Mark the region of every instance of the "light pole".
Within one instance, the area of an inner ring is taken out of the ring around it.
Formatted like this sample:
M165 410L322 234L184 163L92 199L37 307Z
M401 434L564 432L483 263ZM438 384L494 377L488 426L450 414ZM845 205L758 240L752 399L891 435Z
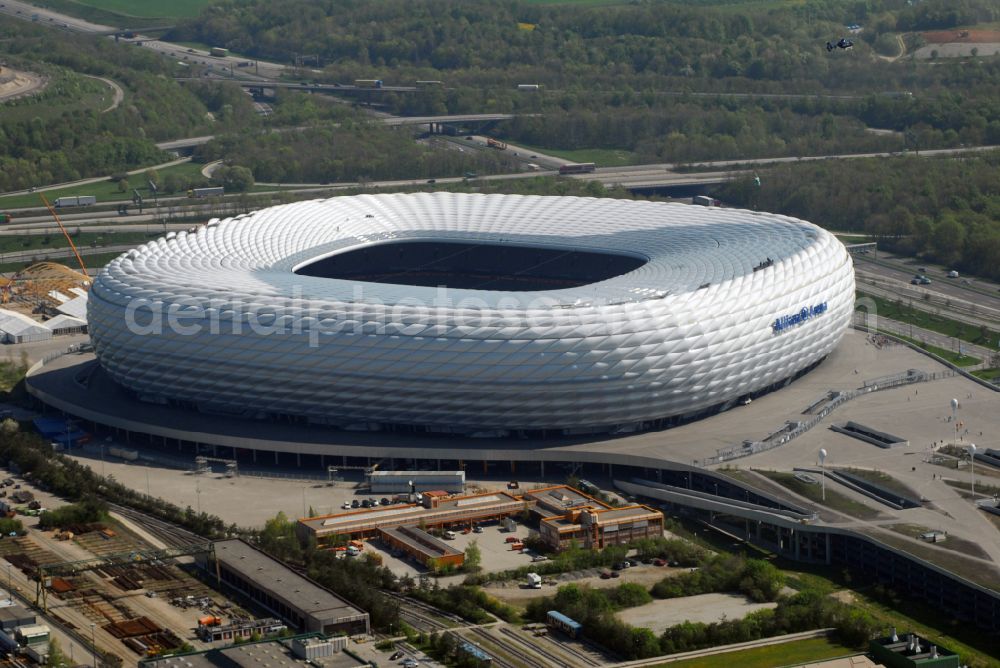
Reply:
M303 487L302 492L302 502L303 506L302 517L306 517L307 516L306 505L306 489L307 488Z
M951 398L950 404L952 411L952 421L954 425L955 435L953 442L953 444L957 444L958 440L958 432L959 432L957 415L958 413L959 403L956 398Z
M13 565L9 563L7 566L8 576L8 602L13 606L12 595L12 573L11 569Z
M147 467L145 472L146 476L147 493L147 497L151 497L150 488L149 471L148 464L147 462Z
M971 486L971 491L974 501L975 499L975 489L974 466L975 456L977 449L976 444L969 444L968 449L970 460Z
M821 479L822 499L825 503L825 460L827 456L827 452L825 448L821 448L819 451L819 461L821 469Z
M98 651L96 643L96 624L92 622L90 625L91 629L92 637L92 650L94 658L94 664L95 668L97 668L99 664L98 661Z
M200 505L200 481L196 481L196 485L197 507L197 511L200 515L201 512Z

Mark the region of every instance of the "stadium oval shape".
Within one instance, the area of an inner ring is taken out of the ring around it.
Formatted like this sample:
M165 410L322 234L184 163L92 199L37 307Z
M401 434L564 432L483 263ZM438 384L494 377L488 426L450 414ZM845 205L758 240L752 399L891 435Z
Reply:
M641 430L731 407L747 397L783 385L817 364L836 347L851 318L855 288L851 256L833 235L807 222L774 214L673 204L593 198L425 193L349 196L277 206L157 239L115 259L99 274L90 292L88 319L96 356L114 380L144 400L190 406L206 412L293 419L359 429L399 425L430 431L496 436L523 429L570 433Z

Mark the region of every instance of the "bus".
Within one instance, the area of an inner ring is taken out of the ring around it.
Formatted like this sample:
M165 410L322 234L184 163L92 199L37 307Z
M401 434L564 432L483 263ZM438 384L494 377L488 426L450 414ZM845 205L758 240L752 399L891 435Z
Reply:
M574 174L591 173L595 171L596 167L595 163L577 163L573 164L569 164L560 166L559 171L559 175Z
M355 81L355 86L361 88L374 88L381 89L383 86L383 81L379 79L368 80L362 79Z
M507 150L507 145L505 142L492 138L487 138L487 145L488 147L500 150Z

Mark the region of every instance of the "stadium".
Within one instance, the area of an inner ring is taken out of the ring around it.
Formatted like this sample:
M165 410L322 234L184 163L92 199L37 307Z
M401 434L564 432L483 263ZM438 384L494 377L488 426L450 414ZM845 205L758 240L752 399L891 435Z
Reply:
M108 376L142 401L231 416L332 425L352 430L405 429L491 437L519 432L568 434L637 431L709 414L786 384L817 364L836 347L850 320L854 296L853 266L844 246L830 234L807 222L773 214L662 203L589 198L425 193L341 197L274 207L157 239L118 258L101 271L90 292L88 320L97 358Z

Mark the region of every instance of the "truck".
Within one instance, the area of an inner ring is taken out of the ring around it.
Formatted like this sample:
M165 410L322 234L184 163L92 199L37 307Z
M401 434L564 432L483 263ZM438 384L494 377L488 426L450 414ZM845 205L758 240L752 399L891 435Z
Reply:
M383 81L379 79L361 79L355 81L355 86L361 88L375 88L379 89L383 88Z
M3 212L5 213L0 213L0 224L8 224L12 221L12 217L10 213Z
M700 195L692 198L692 203L696 205L704 206L715 207L721 206L721 202L718 200L704 195Z
M527 587L533 589L542 589L542 578L538 574L534 573L527 573Z
M220 186L215 187L205 187L188 190L187 195L190 198L204 198L224 195L224 187Z
M58 208L77 206L90 206L96 204L96 196L81 195L79 196L70 196L57 198L54 203L54 206Z
M559 167L559 175L573 174L590 173L595 171L596 167L595 163L573 163L569 164L566 164Z
M225 57L229 55L228 49L220 47L212 47L210 50L210 55L217 57Z
M540 84L517 84L517 91L535 91L540 89Z
M504 142L493 138L487 138L487 143L486 141L488 147L500 150L506 150L508 145Z

